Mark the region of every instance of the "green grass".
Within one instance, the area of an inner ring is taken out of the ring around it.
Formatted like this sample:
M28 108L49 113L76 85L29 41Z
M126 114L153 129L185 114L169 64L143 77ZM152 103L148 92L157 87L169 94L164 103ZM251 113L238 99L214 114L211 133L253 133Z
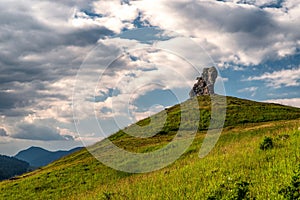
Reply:
M160 170L144 174L131 174L114 170L103 165L99 162L85 150L80 151L64 158L36 171L23 175L16 180L12 180L0 182L0 199L238 199L242 196L251 199L284 199L284 195L280 195L279 191L289 186L295 170L300 162L300 153L299 149L300 143L300 109L273 104L260 103L228 97L227 102L228 106L225 127L219 140L215 147L209 155L202 159L197 156L205 135L205 130L209 124L209 119L202 124L193 143L185 153L174 163ZM174 137L180 116L180 104L168 109L167 122L162 126L165 131L149 138L137 139L120 131L109 138L117 145L130 151L139 152L145 152L152 151L165 145ZM199 103L202 109L201 118L208 118L210 114L210 99L206 97L199 97ZM261 150L260 146L265 137L272 138L273 148ZM150 118L137 122L150 132L157 129L156 125L149 126ZM188 122L184 122L187 131L189 131ZM159 118L159 113L150 119ZM134 126L126 129L135 128Z

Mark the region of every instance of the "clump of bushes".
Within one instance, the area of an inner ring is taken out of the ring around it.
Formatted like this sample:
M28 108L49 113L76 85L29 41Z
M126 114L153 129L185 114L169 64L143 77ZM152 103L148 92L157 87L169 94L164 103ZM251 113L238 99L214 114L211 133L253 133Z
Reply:
M103 192L102 199L105 200L111 200L113 197L114 193L110 192Z
M236 182L232 193L229 198L230 199L235 200L250 199L249 194L249 183L245 181L238 181L240 182Z
M246 181L237 181L233 183L229 181L229 182L224 183L219 186L216 191L215 191L211 194L208 196L207 200L218 200L222 199L231 200L237 200L250 199L249 186L250 184Z
M274 147L273 140L271 137L265 137L261 143L260 142L260 147L258 147L262 150L266 150L271 149Z
M291 179L290 185L284 188L279 191L279 194L283 195L285 199L292 200L299 200L300 198L300 164L299 164L297 169L294 171L294 175L292 177L292 181Z

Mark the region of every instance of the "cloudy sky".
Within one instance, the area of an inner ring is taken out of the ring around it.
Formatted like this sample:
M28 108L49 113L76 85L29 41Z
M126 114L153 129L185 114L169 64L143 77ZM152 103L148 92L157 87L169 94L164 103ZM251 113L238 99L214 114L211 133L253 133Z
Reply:
M54 2L49 0L1 0L0 5L0 134L0 154L13 155L22 149L32 146L40 146L50 150L65 149L92 143L109 134L127 125L158 111L187 99L189 90L193 85L195 77L200 75L203 67L217 66L220 74L217 85L217 93L260 101L275 102L300 107L300 98L299 94L300 84L300 4L299 0L212 0L208 1L196 0L125 0L121 1L63 0Z

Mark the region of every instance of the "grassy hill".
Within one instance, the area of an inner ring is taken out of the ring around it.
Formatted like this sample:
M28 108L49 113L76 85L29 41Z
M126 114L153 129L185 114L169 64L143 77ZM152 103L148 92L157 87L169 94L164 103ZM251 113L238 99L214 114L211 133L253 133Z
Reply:
M255 199L297 199L300 185L300 109L281 105L255 102L231 97L227 97L226 119L223 132L212 152L204 158L200 159L198 154L209 124L211 106L210 97L197 97L201 108L198 132L192 144L184 154L174 163L160 170L143 174L131 174L115 170L105 166L98 161L85 149L63 158L47 166L22 176L16 180L12 180L0 182L0 199ZM190 131L189 122L181 119L181 115L183 104L190 105L188 101L162 111L167 113L167 119L161 131L157 134L149 138L136 138L128 135L122 130L113 135L109 139L118 146L133 152L150 152L164 146L172 140L179 127L183 127L185 131ZM157 131L156 125L146 126L152 120L160 120L161 113L136 123L141 127L145 127L145 131L149 133ZM134 132L135 125L126 128ZM102 141L92 148L101 147Z

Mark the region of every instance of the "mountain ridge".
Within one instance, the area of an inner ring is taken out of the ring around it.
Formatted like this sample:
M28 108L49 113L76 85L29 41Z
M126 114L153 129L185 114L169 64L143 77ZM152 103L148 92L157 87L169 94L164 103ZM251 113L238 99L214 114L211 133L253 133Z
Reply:
M49 151L40 147L37 147L33 146L23 150L22 150L15 155L14 158L28 162L32 167L41 167L46 165L65 156L81 149L83 148L81 147L77 147L67 151L60 150L58 151Z

